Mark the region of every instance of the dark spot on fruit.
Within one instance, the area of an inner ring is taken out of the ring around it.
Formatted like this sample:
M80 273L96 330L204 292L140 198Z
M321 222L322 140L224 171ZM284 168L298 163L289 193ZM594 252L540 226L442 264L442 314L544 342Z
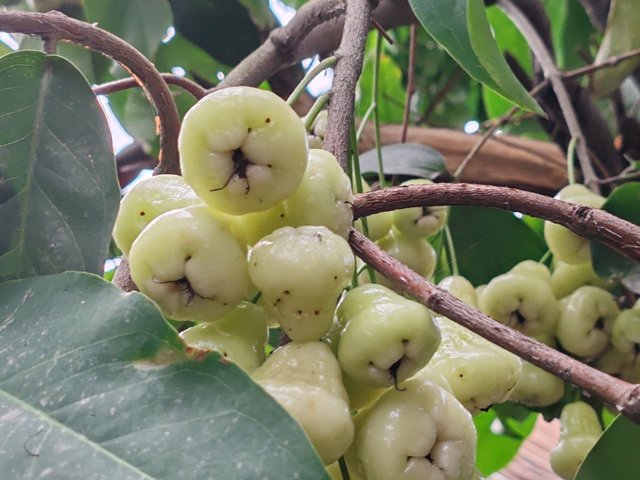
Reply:
M143 211L140 211L140 216L144 216L147 214Z
M226 357L228 356L227 352L223 352L223 356Z
M268 116L265 121L266 123L270 123L271 121L271 120Z
M247 133L251 133L252 130L250 126L249 128L248 126Z
M256 262L252 265L256 266L259 264Z
M338 278L337 274L336 276L335 274L333 278L335 279L333 280L335 280L339 279Z
M280 218L284 218L286 216L284 214L280 214Z
M284 290L283 293L286 294L290 294L290 291L288 290Z
M191 258L191 255L189 255L185 258L185 262L191 260L192 256Z
M299 310L297 311L298 315L301 315L303 313L301 312L303 311Z
M272 165L271 164L267 164L268 169L269 168L272 168Z
M459 375L460 378L464 378L464 376L461 372Z
M319 313L319 310L315 310L314 313L315 315L319 315L320 311Z

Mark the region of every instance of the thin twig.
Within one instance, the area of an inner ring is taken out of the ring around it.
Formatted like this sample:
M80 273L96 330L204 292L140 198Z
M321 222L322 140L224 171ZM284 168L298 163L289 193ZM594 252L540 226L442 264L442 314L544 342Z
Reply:
M336 56L331 56L321 61L307 72L301 82L296 87L287 100L287 102L291 107L295 104L300 96L305 90L311 82L316 77L325 70L334 66L336 62Z
M59 12L38 13L18 11L0 11L0 31L33 35L37 35L43 38L55 38L59 41L66 41L84 46L112 58L123 66L139 83L145 91L158 116L161 150L159 163L155 170L156 173L180 173L177 143L180 121L177 109L168 86L153 64L143 55L128 43L114 35L94 25L71 18Z
M197 83L187 78L167 73L160 74L167 84L177 85L189 93L198 100L204 97L207 93L207 89L206 89ZM97 95L107 95L131 88L140 87L140 85L136 79L132 77L122 79L109 82L99 85L93 88L93 92Z
M510 0L499 0L498 4L507 14L524 36L550 82L558 101L570 133L572 137L576 138L576 149L585 184L595 192L600 191L595 172L591 163L583 133L578 119L567 90L562 78L562 74L556 65L552 56L538 32L523 12Z
M415 90L415 60L417 37L416 23L410 26L410 34L409 53L407 75L407 82L402 127L401 144L406 142L409 121L411 100Z
M371 22L373 26L378 32L390 45L394 45L394 41L386 31L382 25L374 18L373 19L372 17Z
M354 218L397 209L421 206L458 205L492 207L510 211L519 212L560 224L580 236L601 242L636 262L640 262L640 227L599 209L568 203L542 195L512 188L459 183L439 183L437 184L417 185L389 188L356 195L353 202Z
M369 0L350 0L347 4L345 22L342 39L339 48L336 53L337 61L334 71L334 78L331 93L328 116L328 127L324 147L334 155L344 170L347 164L349 148L349 131L353 118L356 85L362 69L366 38L370 25L372 6Z
M596 64L592 64L564 72L562 75L565 79L571 78L575 78L601 69L608 68L618 65L620 63L638 56L640 56L640 49L634 49L619 55L615 56Z
M446 82L443 86L433 97L423 115L419 118L418 123L424 123L428 121L439 104L445 99L448 94L457 84L465 76L464 71L460 68L456 67L456 69L448 78Z
M374 243L352 228L349 241L353 249L358 256L395 284L398 288L435 312L441 314L524 359L583 389L596 395L636 423L640 423L640 387L610 376L602 372L539 342L490 318L485 314L467 305L449 293L440 289L389 255Z

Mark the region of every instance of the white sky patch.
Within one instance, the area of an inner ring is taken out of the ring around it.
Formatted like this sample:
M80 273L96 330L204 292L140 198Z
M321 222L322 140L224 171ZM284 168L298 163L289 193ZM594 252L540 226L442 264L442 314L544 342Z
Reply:
M176 67L172 67L172 73L175 75L180 77L184 77L186 74L186 73L185 69L179 66L174 66Z
M472 121L467 121L464 126L464 131L468 134L473 134L478 132L480 127L480 126L479 122L475 120L470 120Z
M19 44L13 35L10 34L5 32L0 32L0 41L1 41L11 49L13 50L17 50L19 48Z
M162 43L166 44L167 43L175 36L176 32L175 28L171 25L167 30L163 38L162 39Z
M109 105L109 102L106 96L100 95L98 99L102 106L107 118L112 136L113 148L115 153L119 152L123 148L133 143L133 139L124 129L113 113Z

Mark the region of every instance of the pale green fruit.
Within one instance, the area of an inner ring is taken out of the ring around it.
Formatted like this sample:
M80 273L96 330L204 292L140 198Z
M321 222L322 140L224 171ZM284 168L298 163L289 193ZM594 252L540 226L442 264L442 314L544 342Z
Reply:
M205 205L169 211L159 216L145 228L132 245L129 257L131 276L140 291L154 300L169 317L180 320L213 321L235 308L247 295L249 284L248 268L244 248L232 234L225 222L212 216Z
M323 147L323 142L322 138L319 137L314 135L309 134L308 136L307 134L307 140L309 149L322 149Z
M366 218L368 230L368 238L375 242L388 234L392 227L393 221L393 212L388 211L367 216ZM354 222L354 227L363 234L365 233L363 227L361 218ZM362 178L363 192L364 193L371 191L371 188L367 182Z
M458 275L456 276L449 276L442 279L438 284L439 287L450 293L463 302L475 308L478 308L478 297L475 289L471 283L464 277Z
M597 287L583 286L575 291L563 301L560 318L557 327L556 336L565 350L579 357L594 357L603 352L608 344L614 321L620 312L615 300L610 293Z
M556 298L562 298L572 293L578 288L585 285L590 285L606 289L611 287L608 283L597 275L594 270L590 259L588 262L577 264L571 264L560 262L556 265L551 276L551 285Z
M549 283L551 282L551 274L548 268L544 264L531 260L526 260L519 263L511 269L511 273L522 275L531 278L535 278L544 282Z
M344 371L355 381L373 388L388 387L410 377L422 368L431 358L438 347L440 340L440 333L433 321L429 310L421 304L407 299L380 285L368 284L351 290L346 293L337 310L338 319L344 327L341 333L338 349L338 359Z
M395 229L408 238L423 238L435 234L443 228L447 221L448 209L444 206L430 206L428 207L415 207L397 210L393 212L393 225ZM403 182L400 186L415 185L432 184L432 181L424 179L416 179Z
M562 411L560 419L560 442L550 453L550 463L553 471L565 480L572 480L577 472L580 465L598 440L602 433L602 429L597 415L593 408L584 402L574 402L565 406Z
M575 234L563 226L547 221L544 222L544 234L545 240L556 260L572 264L580 264L590 261L591 255L590 250L589 241ZM594 208L601 208L605 201L604 197L593 193L580 186L571 185L560 191L556 197L567 202Z
M623 311L618 315L613 324L611 342L616 349L625 353L635 353L640 351L640 300L638 300L632 309Z
M185 179L211 208L233 215L239 215L268 209L292 194L301 182L306 167L308 152L306 131L301 120L286 102L271 92L249 87L229 87L207 95L188 111L184 118L178 141L182 173Z
M326 465L333 463L345 452L353 440L354 428L347 400L347 395L342 384L340 367L329 347L321 342L298 343L292 342L275 350L262 366L252 373L252 378L266 390L301 425Z
M353 212L351 207L353 196L349 179L340 167L335 157L325 150L313 149L309 151L309 161L302 181L296 191L285 201L289 214L289 218L291 226L322 225L337 234L346 238L353 222Z
M277 230L254 245L249 256L249 273L254 284L262 293L262 299L269 314L278 321L286 334L294 341L305 341L318 340L330 329L338 297L342 291L350 282L354 273L355 258L346 240L322 226L286 227Z
M476 451L476 431L470 415L451 393L432 383L414 378L404 383L402 391L390 389L376 402L355 417L356 431L354 442L347 452L346 457L353 478L365 478L369 480L412 480L427 479L450 480L470 480L474 474Z
M328 110L324 109L324 110L320 111L316 117L313 123L312 128L313 133L317 136L323 139L326 135L328 123Z
M528 362L523 361L521 377L514 388L511 392L508 399L533 407L541 407L550 405L560 400L564 394L564 383L561 379L550 373Z
M127 256L133 242L144 228L154 219L167 211L197 205L202 203L190 186L179 175L157 175L136 183L122 199L113 230L113 237L118 248Z
M217 351L226 358L234 362L244 370L249 373L259 367L265 360L265 344L267 343L268 331L264 310L256 305L246 302L242 302L233 310L215 322L202 323L181 332L180 336L189 347L199 350Z
M290 225L288 213L285 202L281 202L264 211L250 213L245 215L231 217L238 228L242 231L248 245L253 245L266 236L278 229Z
M522 371L522 362L517 356L493 344L463 327L444 317L437 317L436 322L443 338L438 349L431 360L423 370L437 373L445 379L453 394L472 415L495 404L505 401L520 379Z
M386 236L376 243L390 255L420 275L426 278L430 278L435 270L437 259L436 253L432 246L424 239L410 239L397 232L391 231ZM376 283L392 288L393 284L376 271L375 275ZM359 278L359 283L366 283L369 279L367 272L363 272Z
M559 306L549 284L537 278L511 273L507 273L494 278L484 289L479 297L479 306L482 311L501 323L505 324L527 335L549 343L555 329L559 314Z

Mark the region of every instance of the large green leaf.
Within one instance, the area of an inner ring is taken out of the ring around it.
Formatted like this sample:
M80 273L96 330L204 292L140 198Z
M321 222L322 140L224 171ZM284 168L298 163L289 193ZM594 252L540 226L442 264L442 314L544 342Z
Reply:
M471 281L475 285L480 285L488 282L494 277L507 271L521 261L529 259L538 260L543 256L546 250L544 243L532 229L512 213L496 209L476 207L463 207L458 206L450 208L449 225L452 235L460 273Z
M34 275L55 273L65 270L81 270L98 273L102 271L119 200L119 192L109 130L103 113L85 78L63 57L32 51L10 53L0 59L0 229L0 281Z
M97 276L75 272L66 273L7 282L0 286L0 436L3 442L0 469L11 480L44 478L46 474L65 479L106 478L221 479L286 478L327 479L322 463L296 422L239 368L215 354L190 359L175 330L169 326L155 305L139 293L126 294Z
M482 0L408 0L416 16L423 26L472 77L526 110L541 112L540 108L514 76L500 52L492 35Z
M640 476L640 457L637 452L640 441L640 426L633 423L621 414L611 423L597 443L586 457L576 475L575 480L600 480L608 478L618 480L637 480Z
M478 470L484 475L488 475L501 469L507 465L517 453L522 443L533 430L539 414L529 412L523 419L517 419L502 414L495 407L473 417L478 436L477 463Z
M410 143L400 143L381 146L381 152L382 162L385 175L397 175L433 179L446 172L444 158L441 153L434 149L425 145ZM360 155L359 159L361 175L368 179L378 177L378 157L376 149L372 149Z
M592 259L595 271L600 276L611 281L622 281L625 286L636 293L640 293L640 266L633 261L598 242L591 242ZM610 194L602 208L606 211L640 226L640 182L631 182L618 187Z

